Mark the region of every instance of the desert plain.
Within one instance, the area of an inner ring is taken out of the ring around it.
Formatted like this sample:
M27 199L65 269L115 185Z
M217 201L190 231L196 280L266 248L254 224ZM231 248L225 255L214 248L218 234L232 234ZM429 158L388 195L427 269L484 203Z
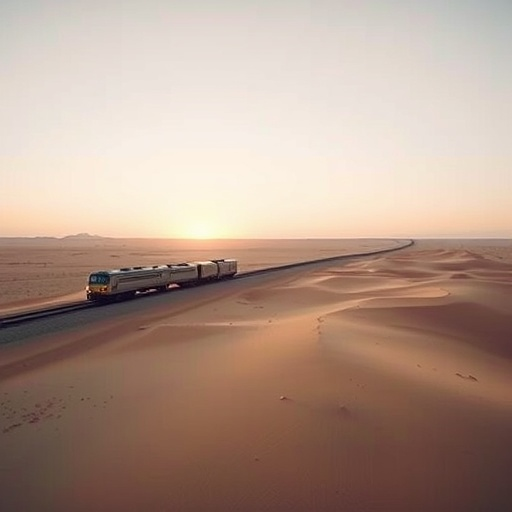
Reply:
M511 240L417 240L412 247L390 253L302 267L163 296L150 307L131 300L130 314L110 316L57 333L0 345L0 509L10 511L501 511L512 510L510 471L512 464L512 244ZM151 251L128 244L123 247L70 247L57 265L43 249L38 256L21 256L21 249L1 250L2 305L5 311L73 297L81 291L87 271L117 260L119 265L159 263L162 255L180 261L237 256L243 270L389 247L399 242L371 240L271 242L208 247L207 240L168 255L169 246ZM16 275L47 283L36 292L23 293L12 277Z

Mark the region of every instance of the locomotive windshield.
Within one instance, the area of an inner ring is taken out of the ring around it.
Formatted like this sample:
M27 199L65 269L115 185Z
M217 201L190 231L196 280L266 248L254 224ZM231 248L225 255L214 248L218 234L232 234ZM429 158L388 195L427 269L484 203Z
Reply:
M91 274L89 278L89 284L96 284L107 285L109 282L109 276L104 274Z

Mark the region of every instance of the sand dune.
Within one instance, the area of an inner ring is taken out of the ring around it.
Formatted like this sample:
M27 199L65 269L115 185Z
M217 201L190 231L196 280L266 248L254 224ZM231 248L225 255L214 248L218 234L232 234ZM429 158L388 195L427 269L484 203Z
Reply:
M430 241L400 252L339 265L326 265L235 283L221 293L211 288L200 297L192 294L186 301L99 323L87 331L78 331L3 351L0 365L1 405L2 497L8 510L64 511L163 510L198 511L236 510L251 511L460 511L509 510L512 506L508 475L512 461L511 433L512 423L512 251L510 247L461 247Z

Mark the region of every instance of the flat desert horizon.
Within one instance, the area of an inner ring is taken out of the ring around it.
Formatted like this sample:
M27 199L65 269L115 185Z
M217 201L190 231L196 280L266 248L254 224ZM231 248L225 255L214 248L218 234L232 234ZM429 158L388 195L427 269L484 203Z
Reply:
M0 330L0 433L2 509L8 511L285 511L475 511L512 509L509 472L512 465L512 244L511 240L418 239L413 246L395 252L336 262L326 262L158 297L116 305L99 319L80 317L57 333L37 335L37 322L25 341L20 326ZM38 248L0 244L1 309L25 307L79 295L90 268L161 263L221 257L237 257L243 270L396 246L401 240L371 240L233 241L197 241L183 247L107 241L41 243Z

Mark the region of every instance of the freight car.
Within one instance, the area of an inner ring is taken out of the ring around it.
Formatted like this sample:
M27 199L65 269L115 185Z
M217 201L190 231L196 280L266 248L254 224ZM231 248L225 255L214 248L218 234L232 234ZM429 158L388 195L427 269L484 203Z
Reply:
M169 286L176 285L183 287L195 286L209 282L230 278L236 275L238 267L237 259L219 259L217 260L190 262L176 264L158 265L147 267L131 267L109 270L98 271L89 275L86 290L87 299L91 301L105 300L117 300L132 297L139 293L152 290L161 291L167 290Z

